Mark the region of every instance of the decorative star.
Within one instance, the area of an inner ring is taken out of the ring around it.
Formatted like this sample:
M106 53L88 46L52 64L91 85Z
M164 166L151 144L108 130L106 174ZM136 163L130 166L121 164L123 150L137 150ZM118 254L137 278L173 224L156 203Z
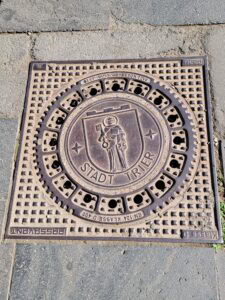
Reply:
M150 130L148 132L145 136L150 138L151 140L154 139L154 136L157 135L157 132L152 131L152 129L148 129Z
M76 153L79 154L80 149L84 148L76 142L74 148L73 146L72 150L75 150Z

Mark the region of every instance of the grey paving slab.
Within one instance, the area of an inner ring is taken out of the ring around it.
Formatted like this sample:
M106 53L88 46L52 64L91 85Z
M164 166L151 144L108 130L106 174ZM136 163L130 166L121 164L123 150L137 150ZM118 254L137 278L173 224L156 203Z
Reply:
M154 0L117 0L112 2L112 14L118 19L123 22L130 23L137 23L157 25L165 25L198 24L211 24L224 23L225 19L225 2L222 0L213 1L207 0L160 0L162 1Z
M217 274L218 282L218 289L220 297L219 299L225 299L225 249L221 250L218 250L215 254L215 258Z
M225 103L224 99L225 91L224 81L225 75L225 26L220 26L222 27L217 27L211 30L206 42L206 49L208 53L210 59L210 63L212 86L211 92L213 96L214 104L214 109L216 117L216 129L221 136L225 137L225 125L224 121L225 117Z
M110 19L112 16L126 23L135 23L159 25L208 24L224 23L225 19L225 4L223 0L219 0L215 3L208 0L189 1L185 0L165 0L161 1L153 0L119 0L111 1L97 0L93 1L89 0L80 1L66 0L68 1L46 0L37 1L23 0L18 1L15 0L1 1L0 10L0 32L25 32L29 31L33 32L44 31L62 31L108 29L110 26Z
M16 138L18 123L18 121L16 120L0 119L0 200L2 200L7 199L9 183L12 169L13 154L15 149Z
M0 244L0 275L1 273L0 280L0 298L1 300L5 300L8 299L8 294L10 279L11 275L11 271L13 259L14 251L14 247L12 244L8 244L6 245Z
M16 35L12 35L0 34L0 47L1 51L0 58L0 84L1 90L0 113L0 117L9 118L18 118L23 105L26 85L26 81L28 73L28 66L30 59L29 47L30 47L30 37L24 34Z
M185 300L194 299L203 300L217 300L217 291L214 256L214 250L206 248L187 248L151 247L145 246L141 247L129 246L73 245L17 245L16 257L11 286L10 299L17 300L45 299L102 300L123 300L134 299L147 300L162 299Z
M185 29L181 28L166 28L168 27L151 29L141 28L133 28L131 32L128 28L112 32L84 32L62 33L43 33L37 36L35 45L33 49L33 54L37 60L64 60L73 59L71 60L82 59L137 58L146 58L163 55L178 55L180 54L199 55L204 53L202 42L204 34L204 29L194 27Z
M91 0L77 1L69 0L65 1L49 0L41 0L37 1L31 0L10 0L1 2L0 9L0 31L3 32L52 31L62 31L103 29L108 28L110 12L110 7L105 0L97 0L93 1Z

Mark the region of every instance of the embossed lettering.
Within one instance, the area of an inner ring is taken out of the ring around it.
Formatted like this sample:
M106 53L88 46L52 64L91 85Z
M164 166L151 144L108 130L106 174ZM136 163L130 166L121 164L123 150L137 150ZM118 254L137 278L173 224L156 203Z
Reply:
M98 172L97 171L89 178L93 179L92 178L96 180L97 182L97 178ZM89 175L88 173L87 175Z
M82 172L86 172L88 166L89 168L90 166L90 164L86 162L87 163L85 163L81 166L81 170Z
M110 184L112 184L112 180L114 176L115 175L108 175L108 176L110 180L110 182L109 180Z
M108 184L112 184L114 175L112 174L106 174L102 172L100 172L91 166L89 163L85 162L81 167L81 171L85 173L89 178L96 182L104 183L107 182Z
M104 216L98 215L94 213L90 213L84 210L80 212L80 216L83 218L94 221L102 223L123 223L123 222L135 220L140 219L144 217L144 213L141 211L137 213L132 213L127 215L115 216Z
M98 179L98 182L102 183L106 181L106 175L102 173L101 173Z
M139 168L133 168L135 169L131 169L133 170L131 171L135 178L139 177L136 175L141 175L141 174L138 169Z
M141 159L141 163L147 167L149 167L151 163L152 159L153 160L152 156L153 157L155 156L149 152L146 152L142 160Z
M129 181L131 181L139 177L148 171L148 170L151 166L153 160L154 154L149 153L151 152L146 152L143 157L139 164L135 168L131 169L132 170L123 174L126 175Z

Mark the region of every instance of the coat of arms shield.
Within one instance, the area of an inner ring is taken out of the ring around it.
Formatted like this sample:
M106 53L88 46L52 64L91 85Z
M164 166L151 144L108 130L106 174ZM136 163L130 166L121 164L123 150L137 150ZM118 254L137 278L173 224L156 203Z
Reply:
M143 138L136 109L131 109L127 109L113 110L113 109L103 112L91 112L87 117L83 118L83 128L87 154L90 161L97 169L107 173L118 173L123 172L131 168L139 159L143 151Z

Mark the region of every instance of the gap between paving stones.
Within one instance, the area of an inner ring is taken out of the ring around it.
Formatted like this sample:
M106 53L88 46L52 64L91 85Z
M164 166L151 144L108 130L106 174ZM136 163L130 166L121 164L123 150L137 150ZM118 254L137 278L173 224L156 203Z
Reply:
M114 20L109 28L105 29L77 29L69 30L71 29L63 30L35 30L29 31L31 30L19 31L4 31L0 32L0 36L3 35L19 35L26 34L30 35L35 34L40 34L44 33L48 34L53 33L74 33L85 32L83 33L90 32L104 32L123 31L127 31L131 32L132 31L145 30L164 29L162 28L169 29L173 28L176 29L181 29L179 28L187 29L191 29L193 28L209 30L214 28L219 27L225 26L225 23L211 24L200 24L192 25L194 24L172 25L156 25L141 23L129 24L116 20Z

